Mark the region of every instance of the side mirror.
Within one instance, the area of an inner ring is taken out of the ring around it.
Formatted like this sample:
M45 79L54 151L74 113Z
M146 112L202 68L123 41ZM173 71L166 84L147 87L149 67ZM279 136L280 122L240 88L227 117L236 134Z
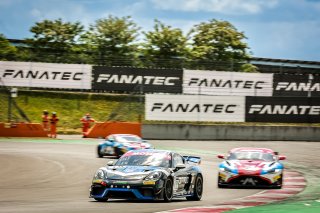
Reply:
M216 156L219 157L217 158L223 159L226 157L222 154L220 154Z
M109 166L113 166L115 162L113 161L108 161L107 164Z
M286 158L286 156L280 155L278 158L278 160L285 160Z
M183 169L186 168L185 164L184 164L180 163L182 164L177 164L175 168L177 170Z

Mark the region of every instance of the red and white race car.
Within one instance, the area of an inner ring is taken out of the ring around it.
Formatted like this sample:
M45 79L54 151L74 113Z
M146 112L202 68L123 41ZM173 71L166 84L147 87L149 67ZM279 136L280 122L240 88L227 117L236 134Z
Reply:
M228 155L226 156L220 154L216 157L226 160L219 164L218 183L218 188L231 187L246 187L269 188L282 188L283 172L284 168L283 164L278 161L287 159L285 156L278 155L278 153L270 149L266 148L248 148L244 147L242 148L235 148L229 151Z

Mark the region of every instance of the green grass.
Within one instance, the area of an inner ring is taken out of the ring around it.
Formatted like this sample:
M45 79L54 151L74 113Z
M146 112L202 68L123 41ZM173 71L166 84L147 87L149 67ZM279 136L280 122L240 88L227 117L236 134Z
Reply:
M116 121L126 121L137 122L142 121L143 123L154 124L168 123L177 124L218 125L230 125L263 126L267 125L304 126L313 126L320 127L320 124L315 124L261 123L218 122L181 122L159 121L144 121L144 97L138 95L103 93L92 93L70 92L55 91L35 90L27 90L19 89L17 98L15 99L21 109L22 109L32 122L37 123L41 123L41 117L43 109L51 112L55 111L60 119L58 126L58 134L70 134L81 133L81 127L80 118L85 114L89 112L94 119L101 122L109 120ZM8 97L3 88L0 91L0 122L8 122ZM22 122L24 121L16 109L13 109L13 120L16 122Z
M94 119L101 122L109 120L111 115L111 120L122 121L132 121L136 122L139 121L139 116L144 114L143 107L144 103L141 103L141 97L130 95L99 94L67 92L30 91L19 91L18 97L15 99L19 107L22 109L32 122L37 123L41 123L42 110L47 110L50 112L56 112L60 120L58 124L58 129L59 133L81 133L81 125L80 120L83 115L89 112ZM2 91L0 93L0 122L8 122L8 99L7 94ZM23 121L22 117L18 113L17 109L13 109L13 115L14 121L19 122Z

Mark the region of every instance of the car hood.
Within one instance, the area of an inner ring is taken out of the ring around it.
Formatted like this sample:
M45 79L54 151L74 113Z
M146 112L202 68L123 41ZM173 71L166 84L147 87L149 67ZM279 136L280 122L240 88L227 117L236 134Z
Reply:
M228 161L228 162L233 168L237 169L239 174L260 174L263 169L267 169L272 167L275 163L276 162L272 162L249 160L239 160L235 161Z
M124 145L131 148L138 149L142 149L149 148L152 146L148 143L132 142L125 142Z
M149 175L151 173L155 171L160 171L161 169L160 167L148 166L111 166L106 168L107 176L108 179L142 179Z

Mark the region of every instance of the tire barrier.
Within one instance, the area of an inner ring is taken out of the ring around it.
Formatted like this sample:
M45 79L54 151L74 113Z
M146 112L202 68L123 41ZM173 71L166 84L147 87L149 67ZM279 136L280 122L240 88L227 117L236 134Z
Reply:
M41 124L37 123L0 123L0 137L48 137L47 133L46 133Z
M134 134L140 136L141 136L141 123L131 122L104 122L100 123L98 122L89 130L86 136L88 138L104 138L109 135L112 134Z

